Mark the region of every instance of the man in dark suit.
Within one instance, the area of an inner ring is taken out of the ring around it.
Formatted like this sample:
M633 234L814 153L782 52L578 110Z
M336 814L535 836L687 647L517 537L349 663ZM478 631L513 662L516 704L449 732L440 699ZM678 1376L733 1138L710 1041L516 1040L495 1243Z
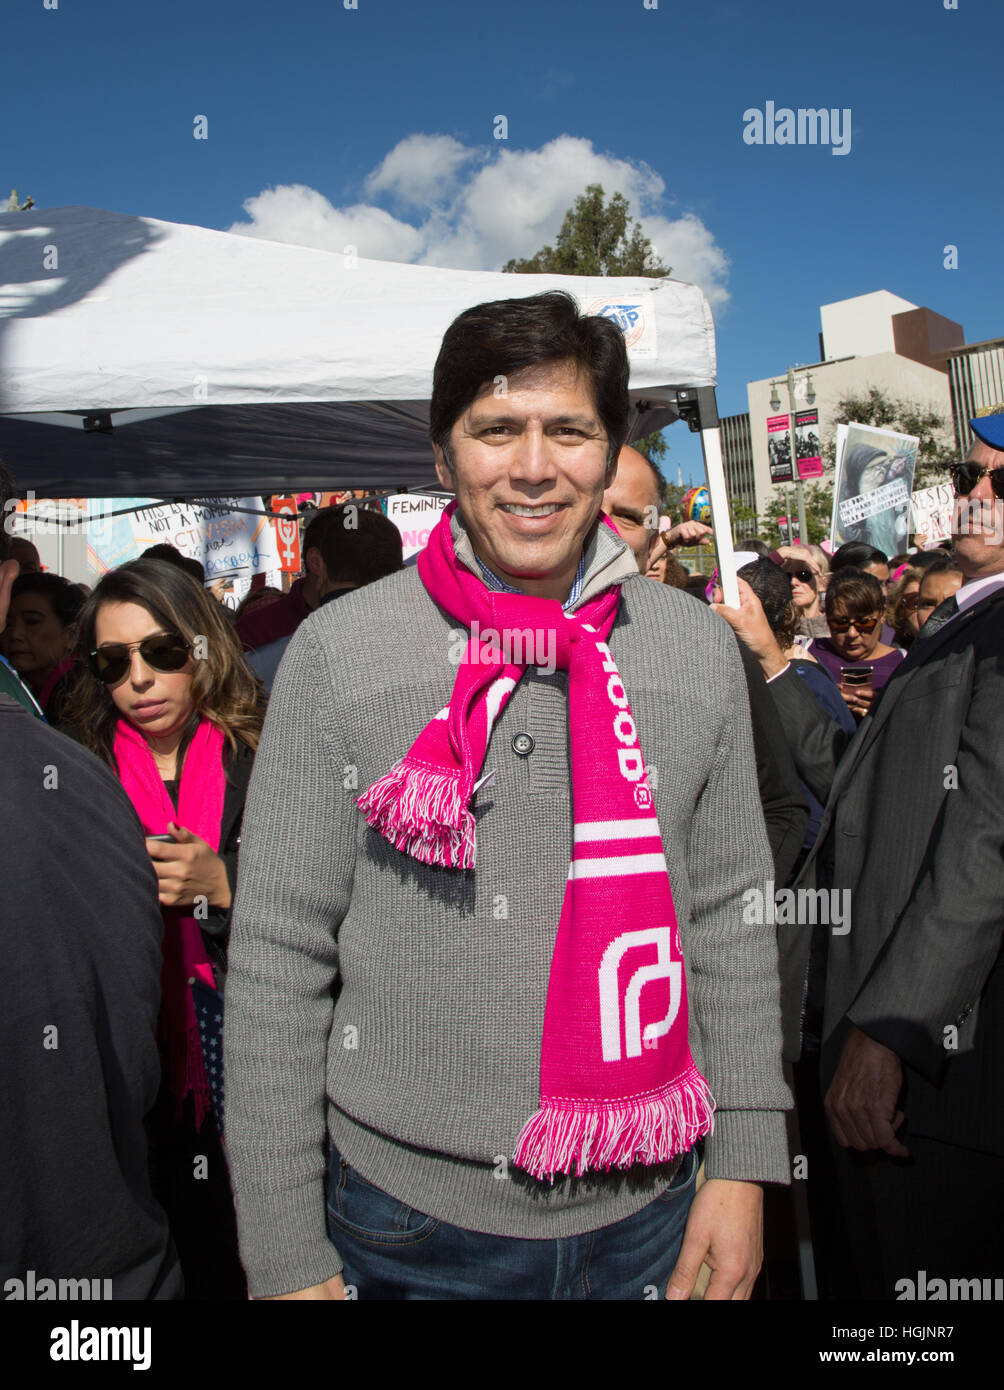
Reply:
M1004 420L1004 413L970 422L977 439L955 474L958 501L956 553L967 581L934 615L853 739L837 771L815 851L820 881L852 891L852 929L828 937L821 1063L825 1106L834 1137L845 1228L856 1269L850 1293L875 1298L910 1297L920 1279L984 1279L1004 1271L1001 1235L1004 1201L1004 971L1000 959L1004 926L1004 491Z

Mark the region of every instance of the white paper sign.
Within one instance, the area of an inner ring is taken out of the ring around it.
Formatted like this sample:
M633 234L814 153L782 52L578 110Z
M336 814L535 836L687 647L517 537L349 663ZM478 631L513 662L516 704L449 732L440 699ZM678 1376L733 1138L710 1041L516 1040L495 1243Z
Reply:
M442 512L453 499L449 496L431 496L416 494L397 494L385 499L386 515L397 527L402 537L403 557L406 561L425 548L431 531L438 522Z
M954 488L950 483L946 483L912 492L913 529L916 533L925 535L924 549L936 548L940 542L952 539L952 522L955 498Z
M278 568L275 532L268 518L230 510L232 506L261 510L260 498L218 497L195 503L182 503L142 508L131 517L131 527L137 555L148 546L164 542L173 545L184 555L200 561L205 568L207 585L220 578L252 575Z

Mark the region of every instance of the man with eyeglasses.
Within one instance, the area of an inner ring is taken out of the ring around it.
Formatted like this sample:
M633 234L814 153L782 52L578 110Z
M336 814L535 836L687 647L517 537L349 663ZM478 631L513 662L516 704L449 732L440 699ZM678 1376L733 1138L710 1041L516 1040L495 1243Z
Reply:
M1000 1276L1004 1267L1000 1241L1004 1208L1004 1084L1000 1062L1004 1041L1004 744L1000 723L1004 686L1004 413L970 421L975 440L964 463L953 469L958 494L955 555L966 582L932 616L859 729L836 774L817 844L800 882L815 875L852 894L852 928L829 936L822 1034L821 1074L835 1150L848 1251L856 1270L843 1294L895 1299L904 1279Z

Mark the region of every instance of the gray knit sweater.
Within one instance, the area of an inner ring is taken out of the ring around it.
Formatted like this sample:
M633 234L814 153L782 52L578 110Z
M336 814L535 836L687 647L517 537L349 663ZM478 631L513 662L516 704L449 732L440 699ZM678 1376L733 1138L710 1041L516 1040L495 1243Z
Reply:
M631 1216L666 1186L667 1174L599 1175L546 1188L505 1167L521 1128L538 1107L540 1051L549 970L572 848L566 675L528 668L494 729L483 771L496 777L476 798L478 868L462 872L424 866L394 849L366 824L354 798L389 769L450 697L459 626L432 602L413 568L319 609L297 631L278 672L247 802L230 950L225 1016L227 1136L242 1253L253 1297L290 1292L336 1275L342 1263L325 1230L324 1125L348 1163L401 1202L454 1225L509 1237L550 1238L579 1234ZM621 541L602 526L589 542L582 602L614 576L623 579L621 605L608 644L622 674L652 780L685 958L692 1053L719 1106L705 1152L708 1176L778 1182L790 1178L783 1115L791 1100L781 1075L776 946L773 927L743 924L741 893L773 877L758 793L745 682L733 636L726 625L690 596L633 573ZM532 735L533 751L520 757L511 743L517 732Z

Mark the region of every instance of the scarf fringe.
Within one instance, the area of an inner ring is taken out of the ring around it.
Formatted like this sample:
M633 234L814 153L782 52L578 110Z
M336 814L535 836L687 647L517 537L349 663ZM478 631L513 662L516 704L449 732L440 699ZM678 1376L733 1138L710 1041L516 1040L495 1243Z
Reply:
M651 1165L667 1162L692 1148L697 1139L712 1131L715 1103L702 1076L692 1067L668 1088L644 1101L594 1102L544 1101L520 1134L513 1157L514 1164L537 1179L551 1179L556 1174L581 1176L587 1171L629 1167L637 1163Z
M368 824L386 838L395 848L428 865L451 868L473 869L476 861L475 819L462 797L459 774L449 771L437 771L411 764L406 757L370 787L356 802L364 814Z

